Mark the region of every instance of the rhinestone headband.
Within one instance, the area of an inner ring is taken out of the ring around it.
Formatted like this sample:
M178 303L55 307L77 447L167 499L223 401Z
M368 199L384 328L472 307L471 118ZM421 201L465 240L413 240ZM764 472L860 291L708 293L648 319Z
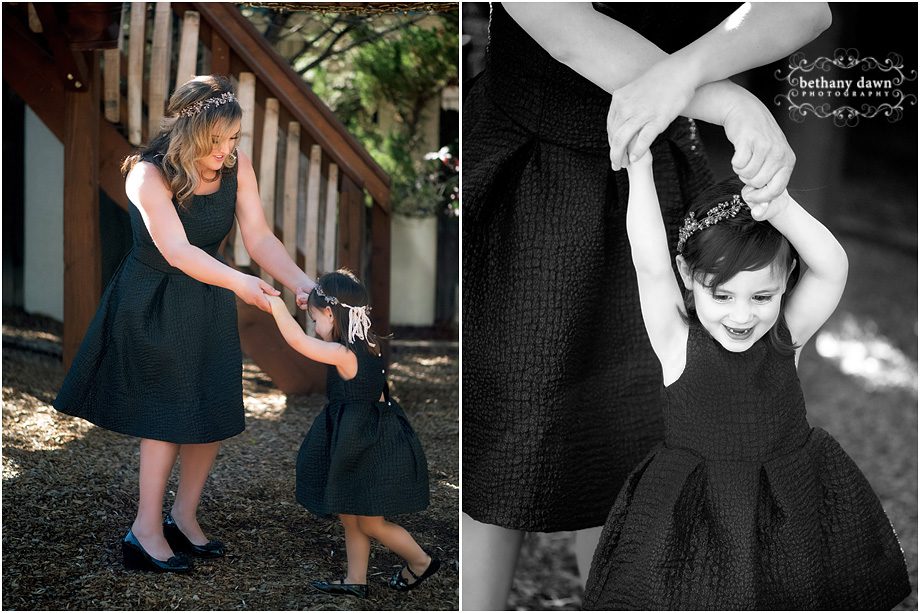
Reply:
M222 105L237 100L236 96L231 92L225 92L219 96L213 97L196 102L184 108L179 114L183 117L191 117L198 114L209 107Z
M337 297L327 295L317 283L312 290L319 296L325 299L326 303L332 305L340 305L349 310L349 329L348 334L350 343L354 343L356 337L367 342L370 347L376 346L368 340L368 334L371 324L368 314L370 307L366 305L356 307L340 302Z
M707 228L727 218L731 218L735 217L742 207L740 196L736 194L732 196L732 200L720 203L708 210L705 216L701 220L697 220L695 216L695 212L691 212L685 219L682 227L679 231L677 249L678 253L682 253L687 239L694 234Z

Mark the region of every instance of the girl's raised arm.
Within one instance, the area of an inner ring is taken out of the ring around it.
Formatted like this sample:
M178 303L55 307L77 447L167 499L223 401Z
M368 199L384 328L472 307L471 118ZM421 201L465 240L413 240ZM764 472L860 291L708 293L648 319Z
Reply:
M357 359L355 354L339 343L324 341L307 335L301 328L297 321L291 316L285 303L279 296L267 296L271 309L272 314L281 333L287 343L297 351L306 357L315 361L336 366L344 379L353 378L357 373Z
M844 249L829 230L803 208L784 191L780 197L767 204L751 204L751 213L755 219L768 221L786 237L799 254L803 267L798 283L786 301L785 318L793 340L801 348L830 316L836 308L845 287L848 271L848 260Z
M627 167L629 179L629 194L626 221L633 262L637 275L641 312L652 347L662 365L665 385L669 384L679 376L685 366L686 354L687 327L680 314L684 308L682 295L672 268L666 233L654 184L651 153L647 153Z

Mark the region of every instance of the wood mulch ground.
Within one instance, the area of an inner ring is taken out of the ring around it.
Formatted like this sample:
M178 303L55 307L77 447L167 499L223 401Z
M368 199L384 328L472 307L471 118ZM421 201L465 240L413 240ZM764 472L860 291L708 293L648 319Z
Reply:
M390 384L417 432L428 456L432 503L425 512L393 518L446 563L440 572L418 589L405 594L390 590L384 582L400 565L398 557L375 543L371 555L369 577L371 596L367 601L327 596L309 588L309 580L344 575L345 559L343 533L337 522L317 518L298 505L293 497L296 456L301 440L325 402L322 396L286 397L254 364L245 363L243 375L247 430L224 444L203 496L199 517L205 532L226 542L229 554L222 560L197 562L191 576L163 575L124 571L119 543L133 520L137 495L138 441L56 412L50 405L65 375L60 359L60 323L5 309L3 315L3 378L2 600L4 609L252 610L456 610L458 606L458 362L456 348L394 347ZM177 484L175 473L168 487L165 504L169 506Z

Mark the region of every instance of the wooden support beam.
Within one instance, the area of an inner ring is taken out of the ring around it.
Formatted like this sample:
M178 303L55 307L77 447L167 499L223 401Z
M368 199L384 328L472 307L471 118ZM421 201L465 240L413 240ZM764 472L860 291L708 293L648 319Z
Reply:
M76 91L82 91L86 86L86 82L89 78L91 67L87 66L86 61L82 54L71 49L68 35L65 29L67 6L62 3L49 3L43 2L32 5L41 21L44 38L55 59L54 65L66 89Z
M253 156L253 128L255 109L255 74L243 72L239 74L238 95L238 101L242 110L241 129L241 135L238 148L246 154L251 160ZM234 262L238 267L251 265L251 258L245 248L239 224L236 225L234 244Z
M97 307L101 292L101 244L99 226L99 186L98 179L100 114L98 100L99 68L99 51L89 52L87 79L82 92L67 91L65 95L63 215L64 245L64 316L63 355L65 368L69 368Z
M14 19L4 19L2 41L3 78L18 94L56 137L63 143L65 134L64 107L62 103L65 97L64 85L56 76L57 72L53 57L42 48L25 26L20 24ZM124 179L120 172L120 163L133 149L113 125L107 122L100 122L100 155L99 178L101 186L123 209L127 209L128 203L124 188Z
M183 21L176 77L176 88L187 82L196 75L197 67L197 53L198 47L200 19L199 12L186 10Z
M330 272L336 270L336 250L337 246L336 225L338 210L338 194L339 190L338 183L339 174L337 164L329 164L326 193L324 229L323 236L323 248L324 252L322 268L321 272Z
M293 121L288 123L284 183L283 208L282 226L283 230L283 243L291 259L296 262L296 226L299 174L300 148L300 123ZM296 308L294 295L287 289L283 289L283 295L286 303L291 313Z
M339 267L344 267L349 269L361 278L362 272L363 226L363 211L364 207L362 190L346 175L342 180L342 189L340 193L339 214Z
M306 210L302 250L304 254L304 270L308 276L315 279L318 271L319 213L321 178L322 150L319 145L312 145L310 154L307 184Z
M148 139L152 139L159 131L160 123L163 116L168 93L169 71L169 40L171 32L171 14L169 2L156 2L155 6L148 92Z
M278 136L279 108L278 99L268 98L265 103L265 113L263 125L259 173L259 187L264 214L268 225L271 231L275 233L275 189ZM263 269L260 276L268 283L272 283L271 276Z
M371 303L373 310L373 324L379 335L388 335L390 331L390 291L391 239L390 216L381 206L372 206L371 211L371 247L369 279L369 288ZM389 343L383 343L384 360L389 360Z
M128 64L128 140L132 145L139 146L142 142L142 109L143 75L145 40L146 3L142 2L131 3Z
M230 73L230 49L226 42L216 31L212 30L211 35L211 43L210 47L212 56L211 59L211 73L214 74L228 76Z
M119 49L104 50L104 101L105 117L107 121L117 124L120 119L120 69L121 53Z

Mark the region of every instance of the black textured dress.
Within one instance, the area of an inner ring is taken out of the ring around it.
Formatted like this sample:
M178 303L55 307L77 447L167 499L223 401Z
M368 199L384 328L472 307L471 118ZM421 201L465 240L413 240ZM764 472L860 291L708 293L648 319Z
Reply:
M357 343L358 372L352 380L342 380L334 366L328 366L326 383L328 403L314 421L301 446L297 461L296 496L299 503L315 514L323 516L346 514L369 516L388 516L425 510L429 503L429 485L426 459L420 443L401 407L390 397L383 360Z
M572 530L602 525L626 475L662 437L660 370L642 324L636 281L625 228L628 173L610 171L606 124L611 96L546 53L500 6L493 3L485 70L468 87L464 103L463 250L463 511L478 521L528 531ZM690 200L712 181L694 122L679 117L652 143L657 191L671 244L675 244L678 225ZM646 18L662 8L623 3L616 17L625 23L642 22L641 32L666 49L679 48L719 22L717 17L700 18L700 9L671 4L672 20Z
M234 293L224 288L200 282L168 264L151 239L138 209L130 204L129 211L134 244L109 283L53 406L59 411L85 419L97 425L123 434L181 444L214 442L234 436L244 430L241 372L242 363ZM189 242L216 258L220 243L232 227L236 204L237 182L235 168L224 170L218 190L211 195L193 196L186 208L176 208Z
M609 516L596 551L586 589L584 608L603 610L816 610L889 610L911 593L903 552L880 503L863 474L832 437L821 429L808 427L805 404L793 356L780 356L766 336L742 353L728 352L695 321L688 335L686 367L680 378L666 389L666 439L640 463L626 481Z

